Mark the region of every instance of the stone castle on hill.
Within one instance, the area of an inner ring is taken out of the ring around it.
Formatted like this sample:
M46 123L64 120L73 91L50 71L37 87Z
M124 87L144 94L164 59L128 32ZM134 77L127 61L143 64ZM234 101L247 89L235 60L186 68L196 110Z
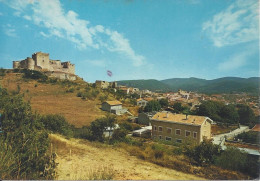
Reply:
M33 54L32 53L32 57L27 57L26 59L19 61L13 61L13 68L16 69L28 69L33 70L42 71L47 75L51 77L55 77L61 79L76 80L75 69L75 65L70 63L69 61L67 62L62 62L59 60L51 60L48 53L38 52Z

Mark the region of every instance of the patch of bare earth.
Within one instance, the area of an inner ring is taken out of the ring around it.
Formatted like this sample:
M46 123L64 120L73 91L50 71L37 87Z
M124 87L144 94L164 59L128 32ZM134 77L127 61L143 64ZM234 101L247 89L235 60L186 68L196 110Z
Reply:
M56 134L52 134L48 137L50 137L54 150L56 150L57 156L56 162L58 163L57 172L58 175L57 180L84 180L89 179L90 173L99 169L106 168L110 168L110 171L114 173L113 180L180 180L202 180L203 178L199 177L189 174L184 173L163 167L141 160L133 156L130 156L127 152L122 149L117 148L117 149L104 145L97 143L92 143L78 139L74 139L68 140Z

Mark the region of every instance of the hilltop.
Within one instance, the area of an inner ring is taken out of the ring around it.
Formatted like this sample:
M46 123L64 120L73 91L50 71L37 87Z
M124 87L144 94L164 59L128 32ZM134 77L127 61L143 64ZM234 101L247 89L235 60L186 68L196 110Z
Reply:
M125 85L131 87L136 87L142 89L148 89L154 91L159 89L164 92L169 91L177 91L178 89L182 89L188 91L195 91L201 93L213 94L214 93L239 93L243 92L255 94L259 94L259 84L260 78L258 77L245 78L235 77L225 77L211 80L201 79L192 77L190 78L176 78L161 80L162 81L151 79L153 80L126 80L118 81L118 85Z

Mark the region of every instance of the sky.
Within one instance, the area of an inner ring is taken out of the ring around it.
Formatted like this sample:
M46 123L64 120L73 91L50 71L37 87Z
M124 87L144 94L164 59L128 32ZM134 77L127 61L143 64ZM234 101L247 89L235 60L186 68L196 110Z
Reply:
M161 80L171 78L185 78L194 77L206 79L213 79L223 77L259 77L259 0L122 0L0 0L0 67L7 68L12 68L12 61L24 59L39 51L51 54L49 59L65 61L71 61L76 66L76 73L86 81L104 80L108 81L142 79L154 79ZM112 71L112 76L108 76L107 70Z

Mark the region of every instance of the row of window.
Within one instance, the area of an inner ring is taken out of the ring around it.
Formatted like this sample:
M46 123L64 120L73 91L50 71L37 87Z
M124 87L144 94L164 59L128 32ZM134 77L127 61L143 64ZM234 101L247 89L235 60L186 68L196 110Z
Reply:
M185 137L187 137L191 136L191 131L185 130ZM175 129L175 135L181 135L181 130L179 129ZM168 134L171 134L172 132L172 128L170 128L166 127L167 130L166 130ZM158 132L162 132L163 131L163 127L162 126L158 126ZM197 132L193 132L193 138L197 138ZM157 131L157 126L153 126L153 130L156 131Z
M168 141L172 141L172 137L165 136L165 140ZM176 142L181 143L182 143L182 139L176 139ZM158 139L162 140L163 139L161 134L160 136L159 134ZM156 139L156 136L153 137Z

